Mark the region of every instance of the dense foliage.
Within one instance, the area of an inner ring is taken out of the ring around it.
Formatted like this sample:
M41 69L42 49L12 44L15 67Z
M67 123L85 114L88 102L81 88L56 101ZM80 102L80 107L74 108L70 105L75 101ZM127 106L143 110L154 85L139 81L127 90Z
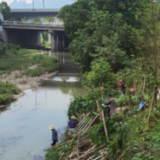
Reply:
M135 0L137 1L124 0L120 1L116 0L91 0L87 1L83 0L80 0L73 4L63 7L59 13L59 17L64 20L65 26L65 30L67 34L72 41L69 48L73 55L75 61L79 62L82 70L84 72L89 69L91 61L95 58L100 57L105 57L106 61L110 62L112 69L116 71L125 67L129 65L129 61L130 55L135 54L137 49L133 43L134 38L133 35L134 34L133 30L141 27L141 21L140 17L144 14L144 10L150 7L149 6L150 0Z

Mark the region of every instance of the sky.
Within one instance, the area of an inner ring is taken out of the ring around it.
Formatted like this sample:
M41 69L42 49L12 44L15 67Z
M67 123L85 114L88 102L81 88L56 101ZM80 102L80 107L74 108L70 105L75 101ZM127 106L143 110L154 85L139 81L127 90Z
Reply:
M4 1L8 3L9 4L10 4L15 0L0 0L0 2ZM32 3L32 0L25 0L27 4L28 3ZM22 0L17 0L18 2Z
M33 0L0 0L0 2L4 1L8 3L8 5L12 8L20 8L22 9L25 8L23 9L28 8L32 8L33 5L32 4ZM71 4L75 1L73 0L44 0L45 4L45 8L60 8L65 5L70 4ZM43 8L43 4L42 0L34 0L34 8Z

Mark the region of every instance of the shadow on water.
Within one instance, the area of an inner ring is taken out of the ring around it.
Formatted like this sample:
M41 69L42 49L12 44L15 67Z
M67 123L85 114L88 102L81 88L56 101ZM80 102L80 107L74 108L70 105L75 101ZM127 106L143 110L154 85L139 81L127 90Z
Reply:
M79 66L78 64L73 62L72 58L72 54L68 52L60 52L56 51L58 52L53 52L49 51L49 55L58 57L59 61L59 72L62 73L70 73L71 75L69 76L72 76L72 72L73 73L80 73Z

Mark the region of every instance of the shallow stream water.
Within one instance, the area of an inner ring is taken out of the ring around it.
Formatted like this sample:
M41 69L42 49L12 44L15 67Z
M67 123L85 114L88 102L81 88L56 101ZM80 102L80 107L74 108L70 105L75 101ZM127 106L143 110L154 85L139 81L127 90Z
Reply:
M25 95L17 100L17 101L12 103L6 110L0 112L0 160L44 160L44 153L45 155L44 149L50 147L51 139L51 131L47 128L53 124L58 131L59 137L62 137L66 127L68 119L67 116L67 112L69 104L74 98L85 94L85 90L82 87L78 77L52 77L52 78L44 80L43 84L36 91L28 90L25 91Z

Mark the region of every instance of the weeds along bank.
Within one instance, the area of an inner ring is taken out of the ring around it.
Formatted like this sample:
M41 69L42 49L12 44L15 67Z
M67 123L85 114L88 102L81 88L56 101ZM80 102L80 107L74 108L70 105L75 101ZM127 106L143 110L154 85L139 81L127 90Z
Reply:
M39 76L43 74L43 73L55 71L56 70L58 65L57 66L58 59L55 57L48 56L47 53L41 54L40 55L41 51L35 50L25 49L21 49L16 46L12 45L4 45L6 46L1 46L1 50L3 50L0 54L0 75L3 75L9 73L9 74L14 71L18 70L19 72L20 70L23 75L34 76ZM36 67L31 67L34 66Z
M38 50L26 49L21 49L20 46L10 45L12 44L8 44L0 46L0 84L0 104L5 104L9 102L13 99L13 94L17 94L20 93L20 90L24 90L30 88L34 88L38 87L39 83L40 80L47 77L55 75L55 71L57 70L58 66L58 60L56 57L52 57L50 56L46 53Z
M1 105L4 105L9 103L14 100L14 96L15 94L19 94L20 92L20 90L16 87L17 86L11 83L0 82L0 108L2 107Z

